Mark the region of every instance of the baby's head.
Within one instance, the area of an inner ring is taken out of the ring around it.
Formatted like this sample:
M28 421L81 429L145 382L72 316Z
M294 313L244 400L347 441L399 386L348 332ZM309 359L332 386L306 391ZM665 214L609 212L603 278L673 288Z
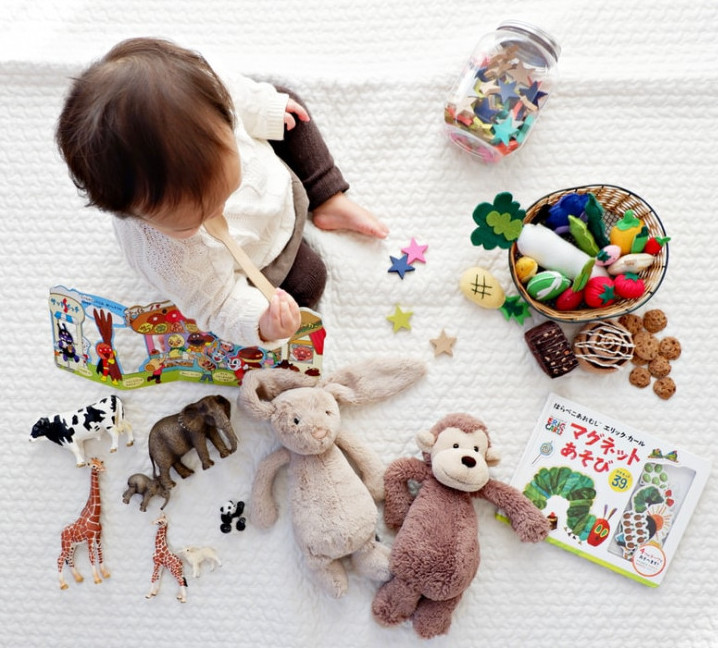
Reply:
M182 238L194 232L202 221L222 208L227 196L239 185L239 163L233 133L235 116L231 99L225 86L202 56L164 40L137 38L121 42L83 72L74 82L67 97L57 125L56 140L76 185L87 196L89 204L121 216L138 216L169 235Z

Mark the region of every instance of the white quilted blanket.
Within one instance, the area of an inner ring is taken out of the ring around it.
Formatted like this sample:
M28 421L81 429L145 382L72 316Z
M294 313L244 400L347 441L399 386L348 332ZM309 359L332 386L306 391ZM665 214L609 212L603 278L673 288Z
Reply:
M351 196L377 213L392 229L386 242L311 229L310 238L327 260L331 278L320 308L328 331L325 372L381 354L400 353L426 363L429 373L419 385L385 403L344 410L345 424L364 436L385 462L418 453L413 437L448 412L467 412L485 420L504 459L492 474L508 482L549 390L707 457L714 455L718 353L713 328L718 267L714 254L718 107L718 6L713 0L630 2L434 0L222 2L1 0L0 5L0 180L3 343L0 347L3 393L1 422L5 443L0 480L0 570L3 646L414 646L420 643L409 624L384 630L373 621L369 607L377 586L352 574L347 596L333 601L312 582L293 541L285 479L275 486L281 517L271 530L219 533L219 504L230 498L247 500L255 467L275 447L266 429L233 410L240 450L179 484L168 507L170 546L212 545L223 566L189 581L188 602L180 605L168 575L157 598L148 601L157 501L144 513L120 501L128 474L150 471L146 434L154 421L209 392L209 387L177 383L122 393L137 443L110 455L108 439L90 443L89 451L104 458L108 471L101 477L105 558L112 577L95 586L84 547L77 554L85 582L60 591L55 573L62 527L76 518L87 496L89 477L64 449L26 442L33 422L42 416L84 405L114 391L54 368L47 300L49 287L61 284L132 305L161 297L136 280L118 255L108 216L83 207L53 145L53 128L70 76L121 38L137 35L164 35L238 69L291 85L305 98L351 185ZM649 306L663 308L684 350L671 373L679 389L668 402L628 385L627 373L601 377L578 371L553 381L540 370L524 343L523 332L543 319L535 316L520 326L465 300L457 283L465 268L478 264L490 269L513 295L504 251L485 251L470 244L473 207L507 190L525 207L554 189L606 182L630 188L654 207L672 238L668 276ZM478 503L483 564L455 613L450 635L431 641L435 646L718 646L716 481L712 475L662 586L653 590L545 543L525 546L484 501ZM449 143L442 132L442 102L478 36L506 18L524 18L552 32L563 46L558 88L525 148L496 167L485 166ZM428 246L425 263L401 279L387 268L412 237ZM452 355L435 356L430 341L443 329L456 339ZM386 317L398 306L413 313L410 330L393 331ZM237 389L215 387L234 403ZM378 530L388 544L393 539L383 526Z

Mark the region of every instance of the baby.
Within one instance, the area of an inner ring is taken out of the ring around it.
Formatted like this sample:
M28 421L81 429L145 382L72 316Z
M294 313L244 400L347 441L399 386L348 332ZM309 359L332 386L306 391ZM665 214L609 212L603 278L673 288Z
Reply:
M278 347L300 327L299 306L315 307L323 291L327 273L323 261L302 238L305 221L309 212L316 227L327 230L351 230L383 239L389 231L372 214L349 199L344 193L349 187L332 158L320 134L300 100L287 90L239 76L225 85L201 55L164 40L138 38L121 42L75 79L63 106L56 132L57 143L77 187L87 196L89 204L114 214L114 228L121 247L130 265L201 328L242 346ZM224 213L231 235L277 289L270 303L235 266L233 256L201 227L203 223Z

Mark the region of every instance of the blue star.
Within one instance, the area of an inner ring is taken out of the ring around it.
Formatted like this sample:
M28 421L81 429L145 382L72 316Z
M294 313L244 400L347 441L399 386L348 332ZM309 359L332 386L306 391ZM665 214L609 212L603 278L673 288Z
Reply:
M391 256L392 265L387 272L397 272L402 280L406 272L414 271L416 269L408 263L408 253L399 258Z
M523 94L533 104L538 107L540 99L546 96L547 93L541 92L539 90L539 86L538 82L533 82L531 86L526 89Z
M474 112L479 119L486 123L491 123L494 118L499 111L492 109L489 99L487 98L477 104L474 108Z
M519 98L515 91L516 84L518 83L515 81L508 83L500 78L498 82L499 91L501 98L504 103L508 102L512 98Z

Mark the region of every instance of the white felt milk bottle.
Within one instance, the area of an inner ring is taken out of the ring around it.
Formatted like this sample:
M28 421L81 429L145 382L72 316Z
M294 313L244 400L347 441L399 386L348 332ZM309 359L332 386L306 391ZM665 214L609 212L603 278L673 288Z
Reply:
M591 257L550 229L540 224L525 223L516 242L517 247L522 255L532 258L543 268L557 271L571 279L575 279L582 270ZM602 267L594 265L590 276L608 276L606 270Z
M560 53L560 47L554 38L541 29L530 24L512 20L501 23L495 32L484 35L478 42L468 62L445 103L444 112L445 129L449 138L460 147L487 162L497 162L522 146L550 96L556 78L556 66Z

